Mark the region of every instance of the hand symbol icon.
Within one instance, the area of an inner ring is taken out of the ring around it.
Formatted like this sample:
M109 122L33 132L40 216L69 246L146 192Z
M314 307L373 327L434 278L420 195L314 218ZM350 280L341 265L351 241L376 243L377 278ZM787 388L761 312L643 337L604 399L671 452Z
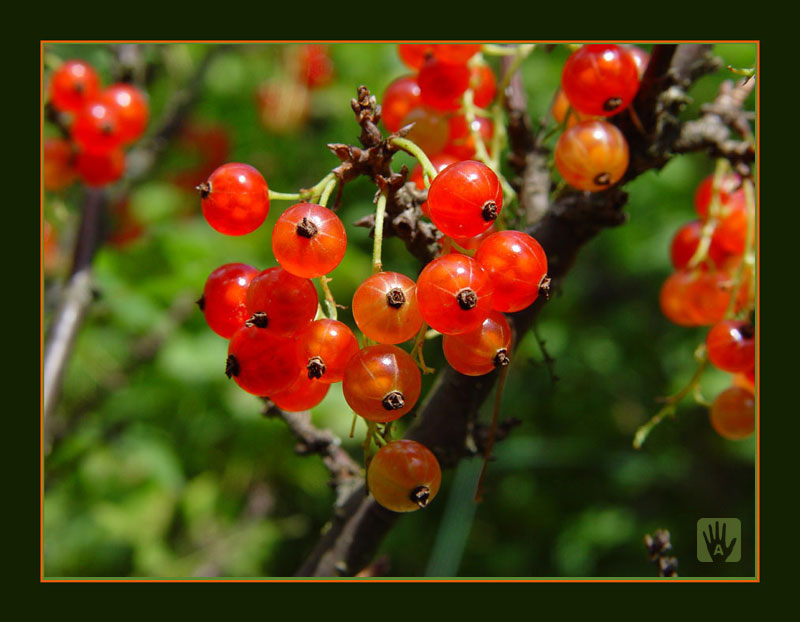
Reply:
M709 523L708 529L708 533L703 532L703 535L709 555L714 562L724 562L730 555L734 548L737 538L733 538L730 543L726 546L726 529L727 525L723 522L721 533L719 521L715 521L714 530Z

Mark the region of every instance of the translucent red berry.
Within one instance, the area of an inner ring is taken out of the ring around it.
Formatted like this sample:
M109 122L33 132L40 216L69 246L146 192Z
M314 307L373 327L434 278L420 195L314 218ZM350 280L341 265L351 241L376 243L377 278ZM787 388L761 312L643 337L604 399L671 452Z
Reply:
M95 98L100 89L100 82L99 77L93 67L84 61L76 60L69 60L62 63L52 74L50 82L50 101L56 109L66 112L76 112L83 108L87 103Z
M344 226L334 212L320 205L308 203L298 203L287 209L278 219L273 230L272 239L272 248L276 259L284 269L293 274L306 278L314 278L327 274L339 265L346 251L347 238Z
M493 289L489 275L477 261L465 255L459 254L449 254L433 260L424 268L417 280L417 300L423 319L434 329L444 334L458 334L479 328L492 310L493 302Z
M440 153L430 156L430 161L437 173L441 171L448 166L458 161L457 158L446 153ZM408 179L411 182L415 183L416 187L421 190L425 189L423 169L421 164L417 164L411 172ZM427 199L421 206L422 213L429 216Z
M580 122L587 120L591 120L594 116L581 113L572 107L569 101L564 93L563 89L558 89L551 108L551 114L556 122L560 124L567 118L566 127L570 128Z
M249 316L246 305L246 298L248 289L252 280L259 272L257 268L243 263L230 263L219 267L212 272L207 279L204 288L202 298L198 302L210 328L219 335L229 340L237 330L243 327Z
M694 203L695 209L699 217L704 220L708 217L709 209L713 193L713 187L714 175L710 174L700 183L695 192L694 199ZM731 173L722 176L720 180L719 193L718 200L722 206L727 205L731 199L731 197L741 185L741 178L735 174Z
M75 153L69 141L61 138L50 137L43 141L42 150L43 160L42 173L44 188L49 191L59 191L69 186L76 180L75 159Z
M461 99L463 94L469 86L470 78L470 70L467 65L447 62L432 57L421 67L418 76L418 82L421 93L422 102L427 105L438 110L453 111L461 107Z
M342 380L347 363L359 350L358 341L349 327L343 323L336 320L323 318L315 321L310 324L297 335L297 357L308 378L314 378L325 384L333 384Z
M426 106L421 106L411 110L403 120L401 126L413 125L406 135L408 139L416 143L426 154L434 155L442 151L447 144L449 133L448 117L445 113Z
M639 88L639 70L633 54L625 47L613 44L588 44L572 53L565 63L562 74L562 87L567 97L575 109L585 114L600 116L611 116L623 110L631 103Z
M330 385L309 377L305 370L301 370L295 381L285 390L271 394L268 398L279 408L288 412L299 412L313 408L323 401L328 392Z
M118 180L123 176L126 164L125 153L120 147L107 152L79 152L76 157L75 164L75 169L83 183L88 186L97 187L103 186Z
M119 83L111 86L101 94L101 99L106 103L116 108L119 126L119 131L122 143L129 143L138 139L144 133L149 117L149 107L146 95L139 89L129 84Z
M457 371L465 375L474 376L484 375L494 370L507 366L510 362L511 330L507 320L503 314L493 310L478 329L456 335L444 335L442 345L445 357L450 365Z
M300 367L295 354L295 344L293 338L254 326L244 326L234 333L229 344L226 366L226 375L233 378L240 387L249 393L260 396L268 396L288 389L300 374Z
M564 132L557 143L554 154L556 166L566 182L580 190L595 192L607 189L619 181L626 172L629 161L629 152L627 142L620 130L613 125L604 121L589 120L578 123Z
M279 267L275 267L263 271L252 279L246 295L246 304L249 321L258 327L286 335L292 335L307 327L313 320L316 314L318 305L318 294L312 281L294 275Z
M482 241L473 258L487 271L494 290L493 301L493 308L499 311L512 312L526 308L536 300L547 273L547 259L544 251L537 240L524 232L509 230L493 233Z
M397 440L389 443L380 449L371 460L367 473L368 486L370 493L380 505L394 512L410 512L426 507L439 491L441 483L441 468L434 454L422 444L411 440Z
M448 139L444 152L453 156L459 160L466 160L474 158L476 154L476 146L473 132L477 133L481 138L488 152L491 152L491 141L494 134L494 125L490 119L480 116L476 118L469 124L465 116L456 114L450 117Z
M710 411L710 420L713 427L720 436L729 440L741 440L751 436L755 429L755 397L749 390L734 386L723 391L714 399Z
M89 102L81 110L77 112L75 120L70 130L72 138L82 151L97 152L108 152L122 145L123 141L120 118L117 108L102 100L98 99Z
M468 160L455 163L442 171L434 178L428 193L428 205L431 219L443 234L453 237L472 237L478 235L490 227L502 209L503 195L500 183L495 173L487 165L476 161Z
M267 217L270 205L268 185L261 174L251 165L240 163L228 163L219 167L211 174L206 182L197 187L202 197L201 205L204 216L210 226L219 232L228 235L244 235L257 229Z
M350 359L346 367L342 386L344 397L355 413L369 420L377 422L388 422L399 418L411 410L418 400L421 390L421 374L416 364L409 354L394 345L375 345L364 348Z
M434 44L432 47L432 53L435 58L444 62L459 64L466 64L475 54L479 52L481 48L481 44Z
M391 132L396 132L406 124L405 119L412 110L422 105L419 85L416 76L409 75L398 78L389 84L385 90L381 104L382 118L384 126Z
M638 75L640 81L649 63L649 53L637 46L633 45L627 45L623 47L626 47L632 55L637 67Z
M696 252L702 237L704 223L700 221L691 221L679 229L673 237L670 248L670 256L673 267L678 270L685 268ZM730 255L718 245L713 243L713 233L712 241L708 249L708 256L711 260L714 267L722 267ZM701 263L698 267L703 267L706 263Z
M410 340L419 332L423 321L418 307L415 282L405 275L394 272L381 272L366 279L357 289L353 297L352 308L354 319L360 330L369 338L380 343L395 344Z
M497 90L497 83L495 75L490 66L484 62L471 66L470 73L470 87L473 91L473 101L474 105L480 108L485 108L489 106L496 96Z
M732 373L745 373L755 366L755 330L751 323L745 321L725 320L713 325L706 336L706 346L709 359L714 366L724 371Z
M418 70L433 53L434 44L425 43L427 44L398 44L397 49L402 62L408 67L412 69Z

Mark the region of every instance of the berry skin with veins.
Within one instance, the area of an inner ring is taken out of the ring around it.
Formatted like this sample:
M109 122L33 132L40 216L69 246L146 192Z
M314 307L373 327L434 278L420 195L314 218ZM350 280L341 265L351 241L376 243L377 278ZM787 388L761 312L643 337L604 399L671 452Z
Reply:
M422 271L417 281L417 300L422 317L432 328L443 334L458 334L478 329L492 310L494 290L489 275L476 260L465 255L453 253L432 260Z
M450 365L457 371L467 376L478 376L487 374L494 370L507 366L510 362L511 330L507 320L503 314L494 310L483 323L479 329L457 335L444 335L442 345L445 357Z
M357 339L348 326L336 320L323 318L315 321L310 324L297 335L297 351L298 361L305 372L306 377L315 379L319 382L327 385L339 382L343 379L345 369L350 359L360 351Z
M305 370L301 370L297 378L288 388L283 391L271 394L269 398L277 407L287 412L298 412L311 409L321 403L327 394L330 387L330 385L313 378L309 378Z
M354 412L368 420L381 423L395 420L406 414L415 406L421 391L421 374L416 364L409 354L396 346L383 344L365 347L349 360L345 370L342 388L345 399Z
M428 192L428 207L431 219L438 229L445 235L458 238L477 236L489 228L502 210L503 200L502 188L496 174L485 164L471 159L453 164L436 175Z
M410 340L419 332L423 321L418 306L415 281L404 275L394 272L381 272L371 276L359 285L353 297L352 308L354 319L360 330L369 338L380 343L395 344Z
M245 326L236 331L230 341L228 351L228 358L226 362L226 375L234 380L246 392L259 396L269 396L288 389L296 380L301 370L295 355L295 344L293 338L253 326Z
M613 44L588 44L572 53L565 63L562 73L562 89L574 108L584 114L607 117L619 113L630 105L639 88L639 71L637 63L631 51L625 47Z
M339 265L346 251L347 238L344 226L335 213L325 207L310 203L298 203L287 209L278 219L273 230L272 239L272 249L277 262L287 271L304 278L314 278L327 274Z
M749 391L737 386L732 386L720 393L714 400L710 409L710 417L711 425L719 435L728 440L742 440L752 435L755 429L755 396Z
M628 168L629 158L628 144L624 136L616 126L604 121L589 120L581 122L566 130L559 139L554 152L556 167L566 182L580 190L595 192L604 190L612 186L622 178Z
M318 303L318 295L315 286L309 279L298 277L278 267L273 267L262 272L252 279L246 294L246 304L249 322L258 327L286 335L292 335L307 327L315 319Z
M393 512L410 512L426 507L439 491L441 483L441 468L434 454L421 443L405 439L390 442L379 450L371 460L367 473L368 487L371 494L380 505Z
M237 330L243 327L249 315L246 306L246 299L248 288L252 280L259 272L257 268L243 263L231 263L220 266L211 273L205 283L202 299L198 302L209 326L213 331L222 337L230 339Z
M547 273L547 259L544 251L537 240L524 232L509 230L493 233L482 241L475 254L475 259L488 273L494 289L493 308L498 311L513 312L526 308L536 300Z
M450 165L458 161L457 158L446 153L440 153L430 157L430 161L437 173L440 172ZM418 163L414 168L410 174L408 180L414 183L418 189L425 190L424 175L422 166ZM425 216L430 217L427 200L419 207Z
M240 163L227 163L217 168L209 177L207 181L197 187L202 199L201 204L204 217L211 227L222 234L235 236L244 235L256 230L264 221L268 214L270 203L268 186L262 175L251 165Z
M83 108L87 103L95 98L100 89L100 79L93 67L84 61L76 60L68 60L63 63L53 72L50 82L50 101L55 108L63 112L76 112Z

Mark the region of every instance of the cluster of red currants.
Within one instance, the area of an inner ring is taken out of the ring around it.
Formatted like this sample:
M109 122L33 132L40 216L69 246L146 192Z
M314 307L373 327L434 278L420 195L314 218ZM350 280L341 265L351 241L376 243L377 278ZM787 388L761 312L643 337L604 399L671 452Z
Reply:
M59 190L71 185L78 177L87 186L103 186L119 179L125 171L125 147L138 139L146 128L149 116L149 108L146 95L139 89L127 83L116 83L103 90L98 74L90 64L80 60L69 60L60 64L51 77L49 85L49 104L64 119L71 138L49 138L44 141L43 150L44 161L43 170L44 185L46 190Z
M256 100L260 119L265 128L272 132L281 134L294 132L306 122L311 112L311 91L325 86L333 80L335 73L335 67L330 55L329 46L324 44L293 44L285 47L283 61L284 75L268 80L261 84L256 93Z
M385 90L381 104L383 124L391 132L396 132L407 125L414 124L407 136L429 156L437 170L455 161L475 158L476 148L473 132L477 133L487 144L494 134L493 123L487 115L479 114L469 121L462 108L463 95L469 90L472 95L472 103L476 109L484 109L493 101L497 92L496 77L490 66L477 55L481 48L481 44L399 44L398 51L401 59L405 65L416 72L396 79ZM418 185L423 188L421 169L418 175Z
M551 111L554 119L565 127L555 147L555 164L563 179L572 186L580 190L595 192L607 189L617 183L625 174L629 161L628 144L622 132L606 119L628 109L638 91L641 78L649 60L647 53L637 47L612 44L586 44L569 55L562 72L561 89L557 92Z
M670 250L671 263L675 270L663 284L660 295L661 310L669 320L681 326L711 326L705 342L708 359L718 369L733 374L733 385L718 395L712 403L710 413L712 426L724 438L736 440L751 436L755 427L755 328L752 320L755 300L753 265L746 259L755 241L748 235L754 215L739 176L732 173L709 175L696 190L694 203L698 218L681 227L673 237Z

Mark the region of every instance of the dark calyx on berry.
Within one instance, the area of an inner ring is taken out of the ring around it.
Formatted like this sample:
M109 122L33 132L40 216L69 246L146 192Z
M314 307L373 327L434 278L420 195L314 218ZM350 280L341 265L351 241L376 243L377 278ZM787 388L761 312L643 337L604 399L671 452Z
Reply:
M551 282L551 278L545 273L539 283L539 293L543 295L547 301L549 299Z
M268 325L268 317L266 313L262 311L258 311L253 314L245 323L245 327L251 327L266 328Z
M458 292L456 297L458 302L460 306L463 310L470 310L476 306L477 302L477 296L473 290L469 288L465 288Z
M485 221L490 222L496 220L498 216L498 211L497 204L493 201L488 201L483 205L481 215Z
M203 293L199 299L195 301L195 302L201 311L204 311L205 303L205 298Z
M314 237L317 234L318 230L317 226L312 221L305 217L303 217L301 221L297 225L296 231L298 235L310 239Z
M206 199L211 192L211 186L209 182L204 182L200 184L194 188L199 192L202 199Z
M606 100L603 105L603 109L610 112L618 108L622 105L623 101L621 97L615 96L616 97L611 97Z
M319 356L315 356L310 358L307 365L308 379L319 379L325 374L326 370L326 366L323 360Z
M755 327L751 324L747 323L739 327L738 331L744 339L752 339L755 335Z
M389 393L383 398L382 403L383 407L387 410L397 410L401 408L405 405L405 400L403 394L399 391L394 390Z
M507 367L510 363L510 359L506 348L502 348L497 351L494 360L494 366L499 369L503 367Z
M593 180L595 184L600 185L609 185L611 181L611 177L609 173L603 172L595 176L594 180Z
M226 365L225 374L229 379L233 376L238 376L240 369L237 359L234 355L230 354L226 361Z
M410 496L411 501L417 504L420 508L424 508L428 505L430 498L430 489L426 486L418 486L411 491Z
M392 288L386 295L387 304L393 308L398 308L402 307L406 300L404 292L398 288Z

